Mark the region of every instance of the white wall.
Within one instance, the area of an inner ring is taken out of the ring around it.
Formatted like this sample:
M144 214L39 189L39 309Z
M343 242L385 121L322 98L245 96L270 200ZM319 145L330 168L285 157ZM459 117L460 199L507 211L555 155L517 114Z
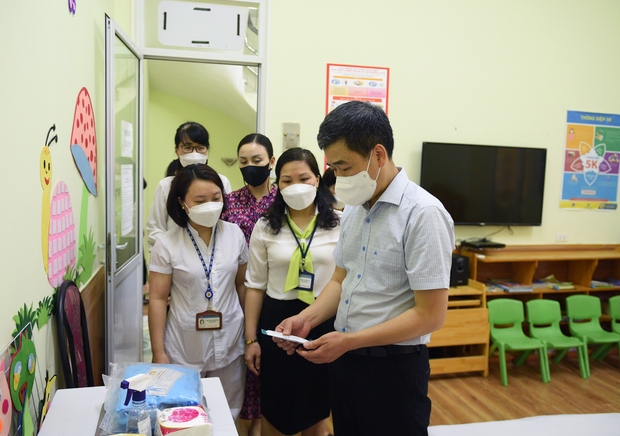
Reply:
M45 144L48 130L55 123L58 142L50 146L52 162L52 188L61 179L67 184L70 192L77 238L79 234L80 212L84 184L74 163L70 150L70 138L76 101L80 88L87 87L94 107L98 152L98 197L87 194L88 227L93 229L96 244L104 242L105 226L104 202L105 194L105 152L104 13L115 16L115 0L77 1L76 15L70 14L66 1L38 1L1 2L0 10L0 129L2 133L3 153L0 163L0 202L2 209L0 232L0 271L2 279L0 303L0 348L9 341L16 322L12 318L25 305L36 310L39 302L53 295L54 290L49 283L43 266L41 240L42 200L43 191L40 180L40 153ZM57 341L48 322L41 330L35 329L34 335L40 364L44 375L46 366L54 373L53 364L54 347L47 347ZM122 22L129 24L125 7L131 3L122 1ZM103 253L97 250L94 271L99 268Z
M301 123L301 145L310 149L321 159L323 154L316 145L316 133L325 114L326 63L390 67L389 115L395 135L394 161L405 169L411 180L419 182L421 143L425 141L521 146L548 148L548 156L542 227L513 227L514 236L504 230L493 239L509 244L553 244L557 233L568 233L568 243L620 243L620 212L575 211L559 210L567 110L620 114L620 89L618 78L620 65L620 2L613 0L437 0L386 0L381 2L352 0L316 0L312 2L290 0L271 2L269 26L267 133L280 151L283 122ZM502 228L457 226L457 238L482 237Z

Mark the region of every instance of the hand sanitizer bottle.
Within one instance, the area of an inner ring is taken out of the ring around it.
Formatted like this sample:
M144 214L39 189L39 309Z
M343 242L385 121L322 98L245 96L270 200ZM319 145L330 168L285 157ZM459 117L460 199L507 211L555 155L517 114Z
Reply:
M150 381L150 376L139 375L127 379L121 382L121 388L127 390L125 405L131 400L131 405L128 414L128 418L126 428L126 433L133 434L141 434L147 436L153 436L152 430L151 415L149 408L146 401L146 389ZM149 377L147 380L145 377Z
M146 391L135 391L132 395L131 406L129 411L126 432L130 434L142 434L148 436L152 435L150 414L149 414L146 403Z

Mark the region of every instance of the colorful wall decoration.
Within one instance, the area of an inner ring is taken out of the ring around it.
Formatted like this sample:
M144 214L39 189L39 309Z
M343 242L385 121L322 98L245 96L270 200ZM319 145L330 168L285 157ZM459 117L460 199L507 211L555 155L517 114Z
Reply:
M50 209L49 240L49 246L48 279L52 287L57 288L63 281L68 267L73 267L76 262L76 253L75 228L71 200L68 188L65 182L61 180L56 185L52 197Z
M568 111L567 120L562 195L560 208L582 209L617 210L618 182L620 163L620 115Z
M84 284L91 278L96 255L93 227L88 228L88 201L89 193L98 196L97 181L97 147L95 119L91 98L87 89L83 87L79 91L75 106L70 143L70 147L74 162L84 182L80 210L79 245L76 277L73 279L79 286Z
M43 191L42 200L41 238L43 262L46 273L48 272L48 237L50 217L50 202L52 175L52 166L50 148L51 143L59 141L56 134L50 139L50 135L55 132L56 127L54 124L48 131L46 141L40 155L40 161L39 165L40 173L40 180Z
M74 161L87 188L92 195L97 196L97 149L95 123L93 108L89 92L84 86L79 92L76 103L74 114L70 144L71 151Z
M46 142L41 152L39 165L41 186L43 190L42 200L41 239L44 268L51 286L55 288L61 284L67 274L79 285L87 282L91 278L96 256L96 246L93 229L88 227L88 201L89 193L97 197L97 146L94 111L88 90L84 87L79 90L75 105L71 135L69 144L74 162L84 183L80 210L79 243L78 257L76 253L76 229L68 186L62 180L57 182L52 194L52 162L50 146L53 142L58 142L58 136L54 134L56 129L54 124L48 131Z
M55 384L56 376L43 380L33 336L33 324L28 322L0 352L0 436L10 435L31 436L38 432L42 418L42 411L46 402L44 395L48 395L48 390ZM47 329L48 335L51 334L51 330Z
M21 435L26 436L34 435L34 425L29 405L29 401L32 393L35 377L35 372L37 361L36 351L34 343L24 332L20 339L19 347L13 356L9 374L9 387L14 408L20 415Z
M13 413L12 401L9 387L7 381L4 358L0 363L0 436L5 436L9 435L11 425L12 411Z
M79 284L84 284L91 278L96 256L96 245L93 228L88 228L88 200L90 195L97 196L97 157L95 119L89 92L86 88L81 88L76 101L69 145L74 162L83 182L81 205L79 259L76 254L76 227L69 188L63 180L58 180L53 187L53 171L51 145L59 142L55 124L48 129L46 141L40 154L39 173L42 190L41 229L41 240L43 264L48 280L55 293L40 300L37 308L33 310L33 304L24 304L13 318L16 327L12 334L16 345L10 346L13 359L9 373L10 378L8 384L11 395L6 396L13 404L13 409L18 412L18 419L11 424L10 415L6 421L4 415L0 414L0 432L16 427L21 435L31 435L44 419L56 380L56 374L50 377L47 369L45 383L41 389L42 399L30 401L37 406L24 407L28 402L28 387L32 388L29 377L36 363L36 354L32 337L32 327L36 325L39 330L48 323L54 309L57 289L65 279L70 279ZM9 403L3 401L0 391L0 407ZM21 405L16 402L16 395L20 396ZM27 354L27 360L21 359Z

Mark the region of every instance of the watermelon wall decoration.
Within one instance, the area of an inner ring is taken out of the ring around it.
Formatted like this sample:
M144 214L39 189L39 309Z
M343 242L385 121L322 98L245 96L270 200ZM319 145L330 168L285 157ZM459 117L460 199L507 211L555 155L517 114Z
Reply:
M97 196L97 151L95 121L91 99L87 89L84 86L80 91L77 98L74 114L70 144L71 152L75 163L88 190L92 195Z

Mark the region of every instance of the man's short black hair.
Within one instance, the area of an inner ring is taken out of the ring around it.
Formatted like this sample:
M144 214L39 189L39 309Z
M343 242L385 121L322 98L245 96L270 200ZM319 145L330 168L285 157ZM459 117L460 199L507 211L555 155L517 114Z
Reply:
M369 155L377 144L382 144L385 148L389 157L391 159L394 145L392 129L388 117L380 107L366 102L354 100L337 107L328 114L320 126L317 137L318 145L322 150L340 140L344 141L349 149L365 157Z

